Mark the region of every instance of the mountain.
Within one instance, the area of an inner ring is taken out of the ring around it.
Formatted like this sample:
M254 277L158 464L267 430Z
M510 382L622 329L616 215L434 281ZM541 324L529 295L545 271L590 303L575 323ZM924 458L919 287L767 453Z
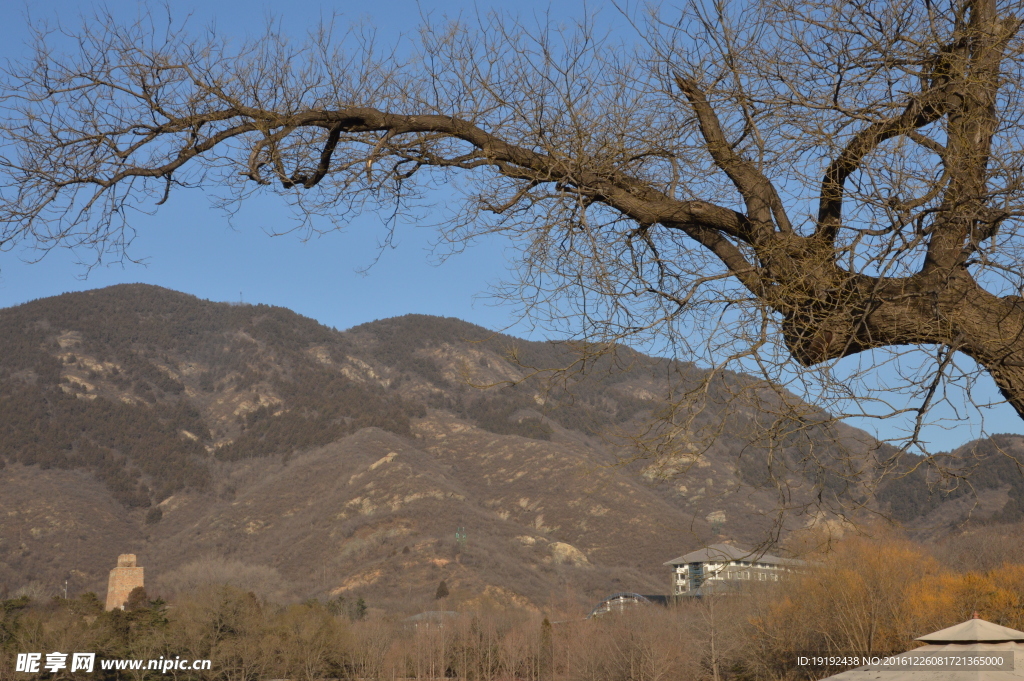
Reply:
M615 591L667 592L666 561L710 540L757 544L792 530L833 522L849 509L884 506L912 521L962 500L928 495L934 483L923 471L883 482L878 499L864 463L892 452L863 433L836 423L781 390L736 374L712 374L691 365L643 356L625 348L597 357L565 344L522 341L457 320L416 315L378 321L340 332L281 308L211 302L153 286L127 285L48 298L0 311L0 575L0 595L27 588L39 592L101 590L118 553L137 553L153 592L172 593L206 579L230 578L276 598L362 598L372 606L404 612L432 607L437 583L445 579L453 601L510 603L593 602ZM666 413L670 395L690 395L683 411ZM645 431L652 443L672 443L656 457L640 444ZM587 371L544 372L583 361Z
M1024 463L1024 436L1013 434L998 434L968 443L952 451L935 453L925 458L907 460L892 476L890 481L880 486L877 496L880 508L920 536L935 537L969 524L1014 524L1024 522L1024 476L1021 468Z

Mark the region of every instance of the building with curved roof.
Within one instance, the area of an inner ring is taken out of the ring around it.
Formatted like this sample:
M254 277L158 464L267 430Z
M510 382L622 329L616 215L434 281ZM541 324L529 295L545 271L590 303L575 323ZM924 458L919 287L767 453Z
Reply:
M647 597L638 593L626 592L622 592L611 595L602 601L587 615L587 619L589 619L613 612L620 612L626 609L642 605L649 605L653 602Z

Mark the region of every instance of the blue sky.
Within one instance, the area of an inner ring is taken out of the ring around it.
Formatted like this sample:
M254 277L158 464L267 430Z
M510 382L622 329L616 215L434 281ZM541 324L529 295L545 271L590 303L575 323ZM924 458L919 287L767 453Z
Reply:
M347 229L303 242L297 235L268 236L290 224L287 206L270 198L244 205L231 219L211 207L208 197L198 190L176 193L154 216L140 216L134 223L139 235L129 253L141 262L116 263L86 271L68 251L55 251L38 262L27 262L34 254L18 251L0 253L0 308L66 292L129 282L144 282L190 293L205 299L281 305L340 329L377 319L412 313L452 316L523 337L542 339L525 324L518 322L511 307L495 305L487 300L488 286L496 283L507 273L508 244L498 239L483 242L443 263L430 250L435 231L412 224L399 224L395 248L378 248L385 231L374 214L357 218ZM280 19L287 31L299 36L322 16L337 12L341 21L365 19L377 27L382 38L415 31L422 12L451 14L513 7L505 3L387 1L383 2L291 3ZM240 37L259 32L281 3L258 3L240 0L211 0L202 3L172 2L175 14L192 13L191 26L201 26L215 21L218 33ZM0 58L16 59L26 53L28 11L8 12L0 26ZM980 435L978 419L928 433L932 451L947 450ZM31 16L77 24L77 15L92 11L89 3L45 1L32 4ZM514 10L521 14L550 12L556 17L579 16L597 4L570 0L550 5L546 2L517 2ZM987 432L1023 432L1024 423L1006 406L987 411ZM851 423L890 438L898 434L896 422L855 421ZM114 0L102 4L115 14L129 19L139 12L139 3ZM994 387L988 379L975 389L994 400Z
M65 292L128 282L144 282L175 289L213 300L236 300L281 305L340 329L375 320L413 312L458 317L491 328L505 328L514 322L511 309L488 305L481 297L506 269L504 243L483 244L442 265L431 252L434 231L408 224L398 226L396 248L378 248L384 233L379 219L371 214L354 221L346 231L302 242L296 235L267 236L289 225L289 212L283 204L270 200L248 205L231 219L211 207L209 199L199 190L176 194L155 216L140 216L134 223L139 235L129 253L141 263L116 263L87 271L66 251L51 252L41 262L25 262L36 254L23 251L0 253L0 308ZM421 11L454 13L474 10L471 2L417 4L409 0L390 0L378 3L293 3L281 18L286 29L299 36L322 16L337 12L341 21L366 19L376 25L383 36L415 31ZM193 3L171 3L179 17L191 9L190 25L199 27L214 21L219 32L237 37L260 32L277 3L258 3L233 0ZM0 56L11 59L26 53L27 27L24 9L18 16L10 12L0 27ZM77 24L76 15L90 12L90 3L47 1L32 4L31 16ZM102 4L117 15L130 18L138 12L139 3L117 0ZM519 335L529 335L529 328L521 324L514 328ZM576 3L562 3L567 12Z

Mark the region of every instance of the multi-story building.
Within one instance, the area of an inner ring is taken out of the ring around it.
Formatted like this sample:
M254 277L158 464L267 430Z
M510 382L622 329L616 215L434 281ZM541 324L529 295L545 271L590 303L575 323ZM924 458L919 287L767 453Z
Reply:
M715 544L686 554L663 564L672 567L672 593L677 596L695 596L714 591L727 590L761 582L778 582L804 565L803 561L783 558L765 553L761 553L728 544Z

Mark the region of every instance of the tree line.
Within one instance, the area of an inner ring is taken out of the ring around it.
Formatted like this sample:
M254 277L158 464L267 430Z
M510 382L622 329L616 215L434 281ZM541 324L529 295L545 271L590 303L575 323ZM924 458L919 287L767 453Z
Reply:
M855 536L835 541L794 578L741 595L682 600L668 606L642 605L588 619L585 610L572 606L550 606L545 610L489 606L477 598L447 596L436 601L438 610L411 617L409 613L386 613L351 597L329 596L284 606L227 584L194 585L164 601L134 591L123 611L104 612L96 595L32 601L25 595L0 602L0 680L16 679L12 665L17 652L96 652L100 658L156 659L162 656L212 660L209 671L178 673L181 679L463 679L467 681L658 681L677 678L714 681L794 681L817 678L839 670L813 670L795 665L798 651L891 653L914 648L916 637L966 620L975 612L987 620L1016 629L1024 628L1024 564L1005 561L965 570L943 562L925 546L892 534L878 538ZM142 672L132 678L158 678L158 674ZM97 672L79 678L108 678Z

